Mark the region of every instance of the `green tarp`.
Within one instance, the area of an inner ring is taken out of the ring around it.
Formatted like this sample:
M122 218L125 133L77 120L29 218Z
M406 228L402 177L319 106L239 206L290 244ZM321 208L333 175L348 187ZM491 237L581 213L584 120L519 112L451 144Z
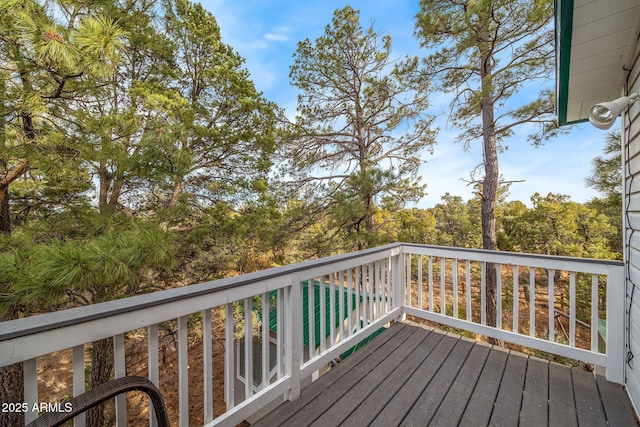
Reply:
M332 330L338 328L341 322L348 318L350 314L348 311L348 294L346 288L328 283L325 283L324 287L325 299L325 339L330 336ZM320 328L320 281L314 281L313 289L314 317L314 348L319 348L321 339ZM308 282L304 280L302 288L303 341L305 346L309 348L309 303L310 303ZM386 328L380 328L370 336L341 355L343 359L352 354L384 330ZM271 331L277 332L277 309L274 304L270 304L269 317L269 327ZM335 317L333 322L331 322L330 309L332 290L334 293L334 309ZM254 303L254 309L261 319L262 314L262 305L259 303ZM344 306L342 319L340 319L340 292L344 293L343 302ZM277 296L277 291L271 291L269 294L270 301L275 301ZM352 294L351 297L352 301L351 306L352 308L356 306L356 296ZM359 295L359 301L363 302L363 296Z
M341 290L344 294L343 301L344 301L343 320L347 319L350 314L348 311L348 297L346 288L333 285L334 299L334 306L335 318L332 325L330 313L330 306L331 302L330 297L332 290L332 286L327 282L324 287L325 299L325 338L330 336L331 329L336 329L340 324L340 302L339 297ZM314 313L314 340L315 348L320 347L320 283L314 280L313 291ZM309 347L309 289L308 282L304 281L302 286L303 316L303 323L304 345ZM277 308L271 303L269 313L269 327L271 331L277 332ZM254 309L260 318L262 315L262 308L260 303L254 304ZM269 293L269 300L274 302L278 291L273 291ZM352 307L355 307L356 303L355 295L352 295ZM359 297L360 301L362 301L362 296Z

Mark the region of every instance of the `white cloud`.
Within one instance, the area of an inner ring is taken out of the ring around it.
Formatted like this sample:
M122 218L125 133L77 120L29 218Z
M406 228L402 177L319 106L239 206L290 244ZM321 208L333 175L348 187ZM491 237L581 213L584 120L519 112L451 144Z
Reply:
M280 42L284 42L290 40L289 36L283 35L270 33L266 33L264 36L265 39L272 41Z

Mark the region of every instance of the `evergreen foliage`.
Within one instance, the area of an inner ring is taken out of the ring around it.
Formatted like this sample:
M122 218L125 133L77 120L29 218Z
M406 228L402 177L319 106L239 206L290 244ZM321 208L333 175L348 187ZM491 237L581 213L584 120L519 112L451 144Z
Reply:
M417 57L394 60L391 54L391 39L376 32L373 26L363 30L359 20L359 12L348 6L334 12L332 23L325 28L324 34L312 42L308 39L298 43L290 75L292 84L299 88L298 111L292 141L286 147L287 172L294 176L294 185L328 214L329 227L347 234L347 247L365 248L375 243L374 213L383 204L401 206L422 196L424 187L417 175L422 150L434 144L434 132L431 128L432 118L426 114L428 103L428 82L421 79Z
M280 109L257 91L240 55L222 40L216 18L200 5L185 0L81 1L0 0L0 321L77 306L96 303L396 241L611 259L621 258L621 205L619 136L610 136L604 155L594 160L592 176L586 181L603 196L582 205L561 194L533 195L529 207L520 201L506 202L507 185L500 185L497 164L477 183L478 197L467 201L448 192L433 209L406 208L422 196L426 185L417 176L422 156L436 142L428 101L432 80L444 91L459 91L451 110L452 121L464 131L458 138L465 143L490 135L484 159L494 156L516 125L534 122L545 132L555 132L547 114L553 101L548 90L518 106L510 99L527 80L544 76L551 58L548 22L551 2L464 1L422 1L417 34L423 45L440 47L422 66L416 57L393 57L390 38L360 24L359 12L350 7L337 10L320 38L299 42L289 78L300 90L297 121L286 124ZM92 378L93 386L110 378L112 342L94 342ZM20 366L0 369L0 400L22 402ZM99 425L105 420L100 409L90 415L90 425ZM1 419L0 425L22 425L20 416Z
M513 135L514 127L526 124L538 124L541 132L530 135L530 140L538 144L543 138L557 133L554 109L553 88L543 85L538 97L517 102L514 97L525 83L543 82L552 76L554 59L553 6L553 0L480 0L476 1L466 0L447 1L443 0L421 0L416 27L416 34L422 46L436 51L425 58L426 75L436 80L438 88L444 92L454 94L450 111L450 119L462 131L457 138L467 146L477 140L482 140L484 176L481 181L482 241L484 249L497 250L496 207L500 183L498 151L503 148L504 139ZM495 325L496 318L494 269L490 265L487 269L487 320L489 325Z

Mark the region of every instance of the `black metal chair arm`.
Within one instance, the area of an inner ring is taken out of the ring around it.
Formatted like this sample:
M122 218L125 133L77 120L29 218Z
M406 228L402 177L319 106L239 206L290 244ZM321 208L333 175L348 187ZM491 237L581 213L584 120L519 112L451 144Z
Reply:
M154 408L159 427L169 427L169 423L167 411L162 397L156 386L148 379L144 377L134 376L128 376L113 380L75 397L71 401L71 410L68 412L48 412L39 417L26 427L52 427L59 426L78 415L95 406L109 399L126 392L135 390L144 392L149 396Z

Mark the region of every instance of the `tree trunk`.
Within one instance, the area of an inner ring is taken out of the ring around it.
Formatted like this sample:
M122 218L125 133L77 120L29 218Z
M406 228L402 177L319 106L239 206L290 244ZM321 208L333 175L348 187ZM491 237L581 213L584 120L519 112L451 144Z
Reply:
M168 204L168 208L172 208L176 206L177 206L178 202L179 202L183 192L184 185L183 178L181 177L175 181L172 193L170 200Z
M0 402L17 403L24 402L23 377L23 369L21 363L0 368ZM11 231L11 224L9 214L9 200L7 187L0 187L0 233L9 235ZM0 427L20 427L24 426L24 414L16 411L11 413L5 412L0 412ZM18 318L18 310L12 307L2 317L2 321L12 320Z
M495 209L496 205L499 176L499 172L495 126L494 107L492 77L492 67L493 59L490 53L485 52L482 56L481 70L482 88L482 95L481 104L482 114L484 175L481 201L482 223L482 236L483 248L489 250L497 250ZM487 325L496 326L497 313L496 294L496 264L488 263L486 267L486 291L487 299L486 304ZM498 343L492 339L492 343Z
M21 403L25 401L24 397L23 376L23 368L22 363L18 363L0 368L0 402L17 403ZM18 411L10 412L1 411L0 414L0 427L24 427L24 414ZM16 308L12 306L1 319L3 321L17 319L19 314Z
M0 186L0 234L10 235L11 231L11 224L9 210L9 198L8 187L4 187Z
M91 389L110 381L113 365L113 339L107 338L94 342L91 355ZM102 427L105 425L104 406L104 402L88 411L87 420L88 427Z
M27 172L28 164L27 160L23 159L11 170L6 172L4 177L0 181L0 233L6 234L10 234L11 230L11 223L9 209L9 186L16 180Z
M11 365L0 368L0 402L7 402L11 403L15 402L20 403L24 402L23 383L23 372L22 363ZM24 426L24 413L19 411L7 412L0 412L0 427L20 427Z
M101 163L98 169L99 181L99 196L98 204L100 211L104 213L108 208L109 203L108 202L109 198L108 197L109 188L113 179L104 163Z
M374 205L373 196L370 190L370 184L367 179L363 179L365 186L362 190L364 190L362 197L362 201L365 207L364 218L362 222L363 227L361 227L358 240L358 250L362 250L371 247L373 243L372 240L374 233Z
M524 284L523 282L523 289L525 302L529 305L530 299L531 293L530 295L531 284L525 282Z
M117 209L124 182L123 178L121 176L117 176L114 180L113 184L113 188L110 195L108 205L113 212Z
M483 184L483 195L481 204L482 212L482 240L484 249L493 250L497 249L495 210L498 179L498 164L496 152L495 138L485 138L485 178ZM486 270L487 275L486 279L487 303L486 309L487 319L488 326L496 326L497 313L496 292L496 264L491 263L487 263Z

